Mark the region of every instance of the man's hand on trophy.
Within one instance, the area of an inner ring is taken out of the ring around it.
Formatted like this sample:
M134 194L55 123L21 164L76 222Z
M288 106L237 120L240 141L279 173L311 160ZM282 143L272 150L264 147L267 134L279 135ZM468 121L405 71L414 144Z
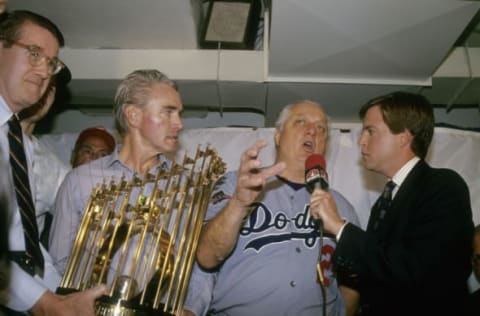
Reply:
M181 316L196 316L195 313L194 313L189 310L184 309L181 314Z
M35 316L95 316L95 300L105 294L107 294L107 287L104 285L100 285L84 291L66 295L58 295L52 292L48 291L44 293L31 310L31 313Z

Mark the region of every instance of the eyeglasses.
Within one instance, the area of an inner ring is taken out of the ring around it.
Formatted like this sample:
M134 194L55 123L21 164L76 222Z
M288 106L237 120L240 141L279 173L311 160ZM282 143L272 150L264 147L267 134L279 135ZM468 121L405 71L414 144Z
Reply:
M58 74L65 65L61 60L56 57L51 58L45 55L45 54L41 48L35 45L27 45L19 42L15 42L12 44L21 47L27 50L30 64L33 66L38 66L45 62L46 62L48 70L48 74L52 76Z

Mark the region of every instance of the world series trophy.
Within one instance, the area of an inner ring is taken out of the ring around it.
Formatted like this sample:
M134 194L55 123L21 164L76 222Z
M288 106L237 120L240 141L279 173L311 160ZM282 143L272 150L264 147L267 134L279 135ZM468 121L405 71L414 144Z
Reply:
M127 181L124 176L118 182L113 178L109 184L103 183L93 190L77 234L60 287L56 290L60 295L83 290L101 284L106 284L110 291L96 302L96 310L97 316L181 315L187 291L199 237L213 184L225 171L225 164L213 149L206 146L205 150L197 149L194 159L185 155L180 165L174 161L169 165L165 163L157 169L157 174L148 174L142 178L135 176Z

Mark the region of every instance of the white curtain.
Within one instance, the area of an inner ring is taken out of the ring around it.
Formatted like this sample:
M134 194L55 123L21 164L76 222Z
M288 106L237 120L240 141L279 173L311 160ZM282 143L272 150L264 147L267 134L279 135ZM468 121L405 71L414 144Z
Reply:
M357 142L361 129L361 124L349 124L345 130L345 125L333 123L326 155L327 169L330 186L341 192L354 206L359 216L363 228L365 228L368 220L371 205L374 203L386 180L383 176L366 170L361 165ZM427 159L432 166L450 168L458 172L465 180L469 186L473 213L473 219L476 225L480 223L480 133L446 128L436 128L434 138ZM227 170L237 170L241 153L258 139L265 139L270 143L263 151L260 157L264 165L271 165L274 159L273 128L203 128L186 130L182 132L179 151L176 156L181 159L186 151L188 155L193 155L199 145L204 147L208 144L215 149L227 164ZM39 139L52 149L63 160L68 164L73 144L78 134L44 135Z

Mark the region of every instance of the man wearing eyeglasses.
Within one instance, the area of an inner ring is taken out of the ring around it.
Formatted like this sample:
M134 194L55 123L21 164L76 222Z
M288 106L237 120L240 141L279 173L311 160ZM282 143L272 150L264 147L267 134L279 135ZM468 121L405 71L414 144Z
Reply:
M32 144L28 137L16 136L17 141L23 149L25 158L14 168L16 157L13 153L12 128L19 112L37 103L46 91L52 77L60 71L64 65L57 57L60 48L63 44L63 36L54 23L44 17L28 11L14 11L0 16L0 145L2 158L11 162L10 170L2 170L2 175L7 174L11 182L15 184L15 192L11 199L13 202L10 209L11 217L9 232L9 257L11 261L10 282L7 298L1 297L3 304L12 310L20 312L29 312L34 315L94 315L94 300L105 292L105 288L101 286L87 291L64 296L53 294L60 281L60 276L53 266L50 255L38 244L38 236L26 233L25 205L34 193L32 171ZM31 265L32 259L27 246L32 244L41 249L32 257L38 259L32 269ZM32 194L19 194L19 182ZM23 169L25 182L19 181L18 171ZM36 220L30 223L30 227L38 232Z

